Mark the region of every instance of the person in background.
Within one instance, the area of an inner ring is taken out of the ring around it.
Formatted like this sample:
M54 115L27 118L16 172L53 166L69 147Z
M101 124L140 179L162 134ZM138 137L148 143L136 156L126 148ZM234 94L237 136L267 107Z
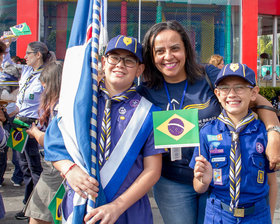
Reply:
M206 65L205 68L197 64L195 60L195 53L187 33L182 25L176 21L168 21L155 24L146 32L143 42L143 57L145 68L143 74L144 82L138 87L138 92L163 110L172 110L179 109L198 108L199 127L201 128L205 123L218 117L221 111L220 105L211 87L214 83L220 70L212 65ZM161 178L154 187L154 196L165 224L185 224L187 219L188 224L203 223L204 218L207 193L199 194L193 189L193 170L188 166L193 154L194 148L176 148L169 149L169 153L163 154L163 161ZM276 164L280 162L280 142L279 133L273 131L268 133L268 143L266 152L270 160L272 168L277 168ZM278 119L273 111L262 109L258 109L258 113L268 128L279 125ZM271 105L266 99L259 95L256 101L251 105Z
M16 107L15 102L11 102L16 100L16 96L18 88L18 81L20 76L19 69L12 65L8 63L3 64L4 55L5 57L7 47L6 43L0 40L0 81L1 91L0 98L2 101L4 97L5 100L9 99L11 101L6 107L5 105L5 110L10 117L12 118L16 115L18 111ZM15 151L13 149L12 160L13 165L14 164L15 168L12 176L11 181L15 187L20 187L23 180L23 175L21 171ZM2 187L4 179L4 174L6 170L7 164L7 154L9 147L7 146L0 151L0 187ZM9 133L10 129L10 125L5 123L4 127Z
M210 190L207 202L204 224L217 223L242 223L271 224L276 206L278 190L276 176L276 172L269 170L269 163L266 157L265 151L267 142L267 131L264 124L261 120L256 120L253 113L249 108L250 101L255 101L260 88L256 85L256 80L254 71L244 64L236 63L232 63L225 66L218 75L215 85L216 86L215 93L223 108L222 112L217 119L206 124L200 131L200 149L196 148L191 162L190 167L194 168L194 188L199 193L203 193ZM215 139L214 136L219 136L219 139Z
M19 82L19 92L17 98L17 106L19 111L16 118L30 125L34 122L38 122L37 121L39 117L38 113L38 109L40 102L40 96L43 91L43 87L39 79L41 73L44 66L51 61L55 60L55 56L54 52L50 52L47 47L45 43L36 41L28 44L25 57L27 65L19 65L22 69L22 73L21 78ZM38 143L35 138L29 137L23 153L17 152L18 157L20 166L22 171L25 185L25 192L23 202L24 206L26 204L31 193L34 187L37 183L39 179L42 169L39 152ZM23 210L16 214L14 218L22 220L29 218L25 216ZM12 64L11 58L9 53L5 56L4 60L8 61Z
M40 116L39 121L41 128L39 128L33 123L30 129L27 130L27 132L30 136L34 137L41 146L44 147L44 140L45 130L52 119L57 114L60 89L62 73L63 63L58 61L53 61L55 62L51 62L45 66L41 74L39 79L44 87L44 90L41 96L39 111ZM42 163L43 171L38 182L35 187L29 200L26 206L25 216L30 217L30 224L43 224L52 223L52 216L48 208L48 206L53 198L63 180L61 176L59 171L54 168L51 162L46 161L42 158ZM45 155L42 152L41 155Z
M211 56L208 62L208 63L213 65L218 68L221 69L224 67L224 61L223 57L217 54L215 54Z

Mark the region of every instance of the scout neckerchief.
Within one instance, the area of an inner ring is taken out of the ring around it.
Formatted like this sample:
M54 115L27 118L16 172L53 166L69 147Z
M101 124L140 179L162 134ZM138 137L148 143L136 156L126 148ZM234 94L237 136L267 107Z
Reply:
M21 92L22 92L22 96L20 104L22 104L23 103L26 90L30 82L30 81L35 75L40 74L43 68L41 68L41 65L38 69L32 72L31 73L31 74L26 80L24 84L20 90L18 91Z
M229 173L230 183L230 198L231 196L230 209L232 210L238 207L240 193L241 173L241 152L239 138L239 134L245 129L247 125L255 119L254 115L253 115L252 111L248 111L250 112L240 121L236 127L235 129L235 127L231 120L227 115L224 109L220 115L219 115L218 119L224 123L229 128L232 138L230 156L230 169Z
M109 94L105 86L104 80L103 78L100 82L100 87L99 87L105 99L105 104L102 122L101 128L101 132L99 144L100 152L101 152L99 156L99 164L101 168L109 157L110 153L111 137L111 102L114 101L120 102L129 99L129 96L131 92L136 92L136 85L134 84L127 90L120 95L110 98Z

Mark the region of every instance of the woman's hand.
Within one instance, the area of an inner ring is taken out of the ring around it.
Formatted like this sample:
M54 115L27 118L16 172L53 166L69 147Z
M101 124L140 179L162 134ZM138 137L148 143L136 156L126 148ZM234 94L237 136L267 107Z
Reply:
M32 137L35 137L36 133L38 133L39 130L41 132L35 124L36 123L32 123L31 127L30 128L26 130L27 134Z
M267 134L268 137L268 141L266 149L266 155L269 161L269 165L271 170L280 170L280 147L279 149L280 143L280 135L278 132L274 131L269 131Z
M118 209L118 206L113 202L110 203L94 209L87 214L83 220L89 224L93 224L99 221L100 221L100 224L114 224L121 214L120 209Z

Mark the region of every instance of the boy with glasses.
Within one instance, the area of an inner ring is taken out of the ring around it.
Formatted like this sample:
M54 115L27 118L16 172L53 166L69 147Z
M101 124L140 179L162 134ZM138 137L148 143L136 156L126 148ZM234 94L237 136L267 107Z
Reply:
M162 159L161 154L165 151L154 148L152 117L152 111L157 110L151 103L137 93L135 84L133 82L135 78L140 76L144 69L142 62L142 45L134 38L120 35L110 40L102 60L102 69L105 77L99 82L97 120L97 162L100 171L101 185L98 185L97 181L82 170L78 165L74 163L64 144L61 134L59 138L54 137L60 131L57 124L59 118L53 120L47 130L45 137L45 160L53 161L54 166L62 173L71 187L68 191L67 195L63 200L66 206L62 205L63 214L63 218L67 220L66 214L70 214L74 192L87 199L86 193L96 198L103 187L106 198L106 202L89 212L85 217L81 217L85 222L96 223L100 220L101 223L114 223L153 224L151 208L147 194L151 187L156 183L160 176Z
M223 108L222 112L217 119L206 124L200 131L200 150L198 147L194 152L190 167L194 168L194 188L199 193L206 192L209 188L209 195L207 202L204 223L260 223L264 224L272 222L276 204L277 192L277 188L276 173L269 170L269 164L265 154L265 150L267 142L267 131L262 121L256 120L252 112L249 108L250 101L254 101L259 91L259 87L256 84L255 73L247 65L238 63L232 63L225 66L220 72L215 83L216 86L215 93Z

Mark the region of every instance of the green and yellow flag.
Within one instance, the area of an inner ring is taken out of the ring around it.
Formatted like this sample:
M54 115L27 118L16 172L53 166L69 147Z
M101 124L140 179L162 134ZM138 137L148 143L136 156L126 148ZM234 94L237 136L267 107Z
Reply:
M61 205L65 192L64 181L60 186L54 197L50 203L48 207L48 208L53 216L54 224L58 224L62 223L62 210Z
M7 141L7 146L16 150L22 153L25 148L28 138L28 134L26 133L26 129L29 128L29 125L17 119L14 119L13 123L17 125L19 127L15 128L11 128L10 135Z
M29 27L26 23L22 23L17 25L16 25L12 27L10 27L10 29L15 36L30 35L31 33L31 31Z
M154 134L155 148L163 148L184 147L190 147L199 146L199 138L198 115L198 109L188 109L186 110L181 110L159 111L153 112L153 120Z

